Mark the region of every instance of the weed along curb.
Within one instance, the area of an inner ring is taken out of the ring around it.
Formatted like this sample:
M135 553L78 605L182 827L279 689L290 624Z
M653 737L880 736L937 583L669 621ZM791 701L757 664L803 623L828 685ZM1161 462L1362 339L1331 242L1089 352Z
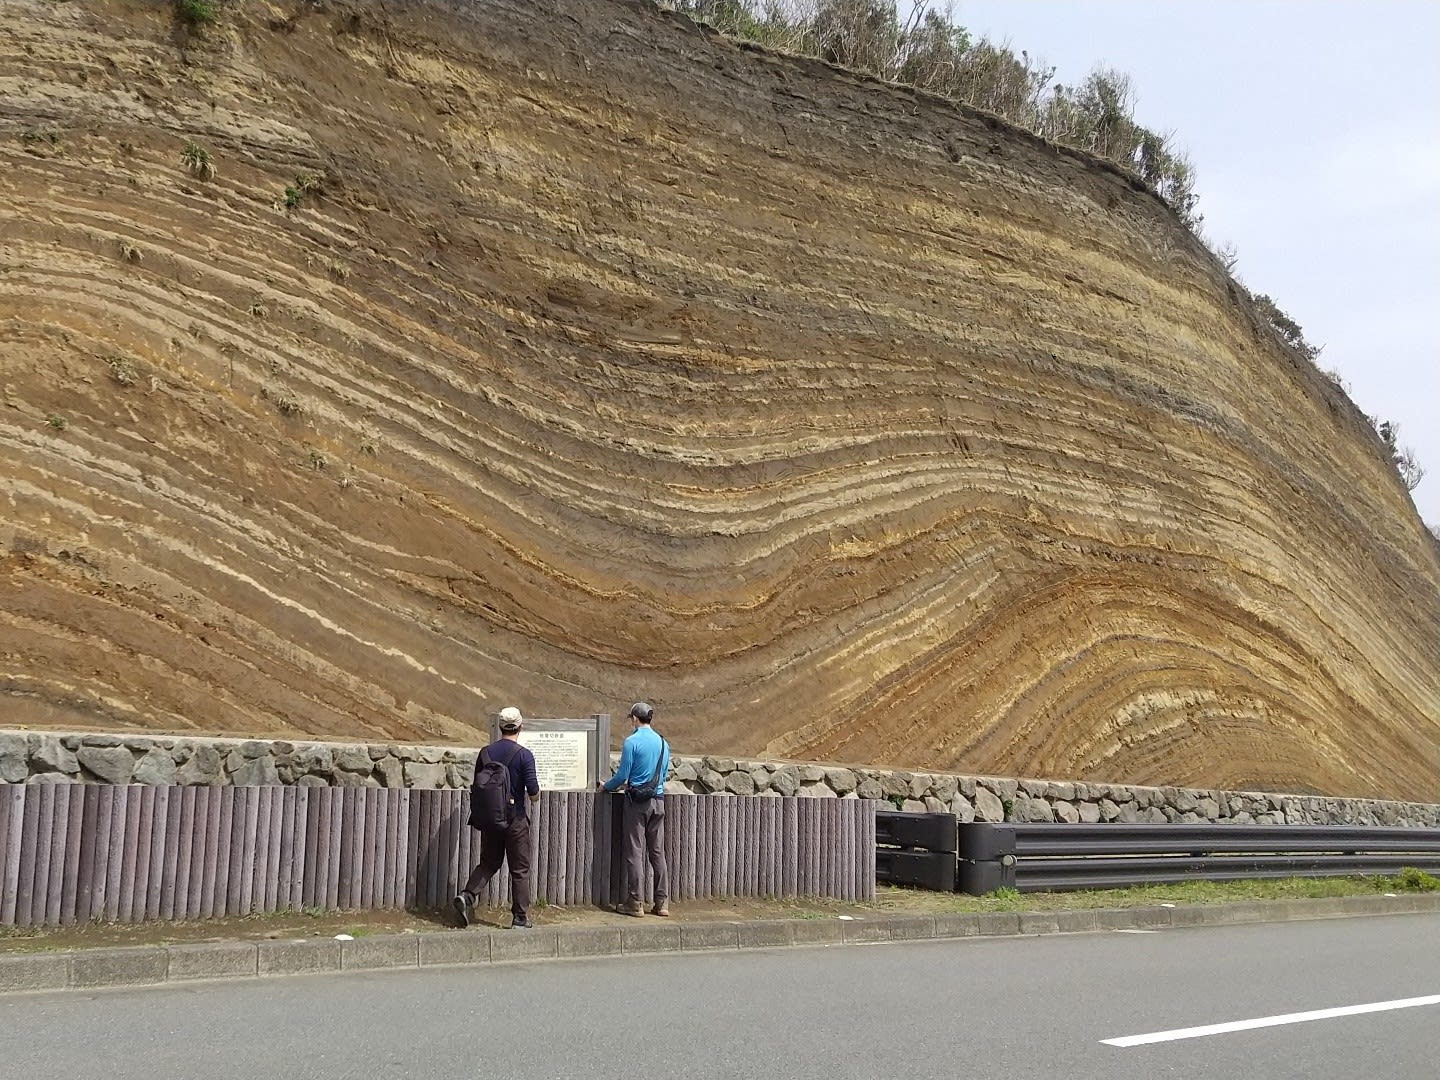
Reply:
M541 927L524 933L505 930L425 932L343 939L318 938L0 953L0 993L77 990L283 975L487 965L498 963L579 958L1002 937L1280 922L1353 916L1440 913L1440 894L1406 894L1395 896L1356 896L1232 903L1045 911L880 915L872 917L691 922L647 921L615 926Z

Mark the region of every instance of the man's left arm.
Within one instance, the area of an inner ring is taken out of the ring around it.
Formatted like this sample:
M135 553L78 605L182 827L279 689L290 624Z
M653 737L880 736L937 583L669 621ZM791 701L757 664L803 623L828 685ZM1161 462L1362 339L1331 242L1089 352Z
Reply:
M539 794L538 778L534 754L527 749L523 761L525 788L531 800L537 799Z

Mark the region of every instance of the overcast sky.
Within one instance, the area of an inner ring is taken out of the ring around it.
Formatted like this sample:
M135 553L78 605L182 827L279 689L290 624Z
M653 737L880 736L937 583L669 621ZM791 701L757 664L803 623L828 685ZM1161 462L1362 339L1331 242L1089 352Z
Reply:
M1076 82L1098 63L1129 73L1139 94L1137 118L1148 127L1172 131L1197 166L1205 230L1217 242L1233 242L1239 251L1238 274L1253 291L1269 294L1323 349L1320 365L1340 372L1363 411L1396 422L1430 475L1412 494L1424 520L1440 524L1440 227L1440 2L1425 0L961 0L952 7L956 20L977 34L1004 41L1056 66L1059 82Z

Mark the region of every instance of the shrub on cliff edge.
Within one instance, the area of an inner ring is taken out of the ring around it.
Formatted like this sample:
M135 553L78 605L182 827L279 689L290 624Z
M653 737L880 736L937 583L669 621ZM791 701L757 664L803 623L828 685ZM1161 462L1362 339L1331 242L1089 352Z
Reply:
M216 22L219 17L220 0L174 0L174 7L177 20L190 28L199 28Z

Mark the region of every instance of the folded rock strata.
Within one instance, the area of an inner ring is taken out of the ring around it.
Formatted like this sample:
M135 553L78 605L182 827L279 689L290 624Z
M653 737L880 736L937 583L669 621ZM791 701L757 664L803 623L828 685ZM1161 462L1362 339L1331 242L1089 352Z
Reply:
M664 732L684 751L857 762L941 771L1433 799L1440 737L1440 558L1366 420L1333 384L1278 343L1240 291L1162 203L1113 169L950 103L805 61L739 47L644 2L582 0L224 5L220 24L194 33L163 3L5 1L0 37L0 680L5 726L466 743L504 703L537 715L578 715L653 700Z

